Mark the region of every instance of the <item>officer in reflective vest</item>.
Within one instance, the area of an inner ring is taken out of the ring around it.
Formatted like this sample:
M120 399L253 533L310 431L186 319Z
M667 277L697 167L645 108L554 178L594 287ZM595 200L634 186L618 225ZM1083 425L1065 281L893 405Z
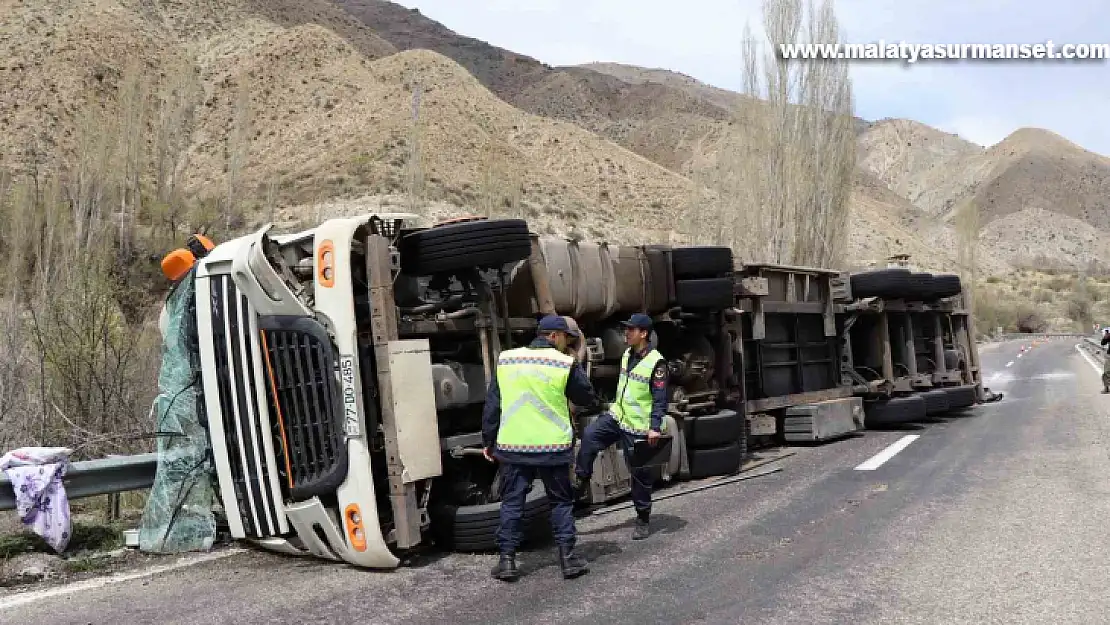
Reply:
M593 470L593 465L600 451L615 443L620 444L627 458L631 455L635 440L646 438L650 446L656 446L661 435L667 404L667 383L669 372L666 362L658 351L651 348L649 339L652 327L652 317L638 312L624 322L627 348L622 358L615 400L610 403L609 410L588 426L582 436L582 442L575 465L577 498L583 495ZM631 494L637 517L632 537L635 541L647 538L650 533L649 524L652 485L650 469L631 469L632 483Z
M571 355L566 354L568 336L580 334L571 329L563 317L550 315L540 320L537 337L529 346L503 351L499 356L495 375L489 386L483 417L483 442L486 459L500 462L501 492L500 520L496 536L501 558L491 573L496 579L513 582L520 577L515 555L522 538L521 521L526 495L537 475L542 481L551 507L550 517L564 579L576 577L589 571L585 560L575 553L574 488L571 477L574 437L568 399L577 405L596 408L598 402L586 373Z

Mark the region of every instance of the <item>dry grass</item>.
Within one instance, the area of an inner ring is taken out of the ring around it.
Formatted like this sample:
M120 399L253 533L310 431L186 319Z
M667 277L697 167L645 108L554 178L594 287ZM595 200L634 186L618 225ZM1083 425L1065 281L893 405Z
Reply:
M1018 270L1006 275L990 277L978 283L975 314L977 329L980 333L991 333L999 326L1010 332L1021 331L1019 322L1032 317L1039 322L1041 331L1065 331L1088 330L1092 322L1107 323L1110 318L1110 275L1085 275L1077 272L1069 273L1054 271Z

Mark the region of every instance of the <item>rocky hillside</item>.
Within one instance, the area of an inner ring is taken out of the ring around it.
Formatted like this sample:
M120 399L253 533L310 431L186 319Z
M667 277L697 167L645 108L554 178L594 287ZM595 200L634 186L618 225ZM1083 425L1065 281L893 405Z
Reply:
M621 77L577 67L554 68L538 60L459 34L421 13L384 0L335 0L339 4L398 49L428 49L452 58L501 99L527 112L575 123L672 170L682 173L699 138L718 129L729 118L728 93L720 89L715 96L657 80L625 81Z
M273 2L258 0L214 0L201 4L163 0L76 0L61 2L0 2L0 66L9 79L0 95L0 158L8 170L26 169L30 163L78 162L77 139L102 129L83 113L119 99L124 73L134 59L143 75L151 131L157 124L154 103L169 86L164 79L184 67L200 84L196 115L187 132L182 185L188 193L202 197L221 197L227 184L232 151L245 155L237 176L245 197L259 199L271 192L277 205L308 203L334 198L395 193L419 183L425 196L471 213L493 198L489 211L522 213L547 230L620 240L626 235L667 241L691 194L690 180L572 123L531 115L499 99L455 61L427 49L398 52L394 45L329 1ZM419 124L412 126L415 77L419 77ZM240 146L232 146L236 124L242 124Z
M606 63L557 68L454 32L420 13L382 0L53 0L0 0L0 70L6 78L0 101L0 165L13 171L59 159L76 163L79 140L99 128L86 113L118 98L127 68L137 60L149 111L176 89L167 76L191 76L197 84L196 116L182 129L181 184L192 196L220 198L231 179L256 209L283 205L282 220L297 220L292 207L333 206L356 211L361 198L391 197L417 187L430 203L427 213L474 212L523 214L543 230L617 242L698 240L693 204L692 155L724 132L735 109L751 112L759 102L673 72ZM1110 263L1110 250L1097 243L1110 224L1105 205L1110 177L1107 160L1042 131L1023 130L988 150L910 120L887 120L872 124L861 120L850 251L856 267L901 251L929 269L953 269L955 256L952 210L973 200L982 210L983 270L1003 272L1033 252L1068 261L1095 257ZM153 112L146 120L151 151L159 120Z
M1064 264L1081 264L1093 260L1105 263L1109 260L1107 244L1101 243L1110 228L1110 159L1090 152L1044 129L1019 129L995 146L985 148L919 123L907 120L884 120L874 124L859 137L859 167L883 181L893 191L910 202L925 216L950 225L956 212L971 202L979 209L982 249L1008 264L1027 265L1044 258Z

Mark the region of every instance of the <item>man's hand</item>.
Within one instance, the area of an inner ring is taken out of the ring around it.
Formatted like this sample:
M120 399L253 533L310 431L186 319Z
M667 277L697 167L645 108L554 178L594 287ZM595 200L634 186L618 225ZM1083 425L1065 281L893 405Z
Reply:
M486 447L488 448L483 448L482 453L485 459L490 462L495 462L495 458L492 455L490 448Z
M647 435L647 439L649 446L654 447L658 444L661 434L659 431L653 429L648 431Z

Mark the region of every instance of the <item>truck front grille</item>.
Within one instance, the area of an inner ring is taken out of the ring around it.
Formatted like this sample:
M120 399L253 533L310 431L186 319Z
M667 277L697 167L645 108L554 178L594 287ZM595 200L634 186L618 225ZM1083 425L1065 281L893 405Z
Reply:
M229 514L237 511L248 536L264 537L284 533L288 526L281 509L282 497L276 460L273 451L273 441L262 370L261 352L254 337L259 337L256 312L228 275L217 275L209 278L208 296L211 316L211 335L221 420L218 424L225 442L224 449L214 450L226 455L236 502L224 502Z
M265 317L261 322L269 372L272 377L270 410L276 415L280 426L278 442L285 451L286 465L281 468L293 500L301 500L334 492L347 476L347 458L342 426L342 403L337 379L338 363L330 339L321 325L313 319L297 317Z

